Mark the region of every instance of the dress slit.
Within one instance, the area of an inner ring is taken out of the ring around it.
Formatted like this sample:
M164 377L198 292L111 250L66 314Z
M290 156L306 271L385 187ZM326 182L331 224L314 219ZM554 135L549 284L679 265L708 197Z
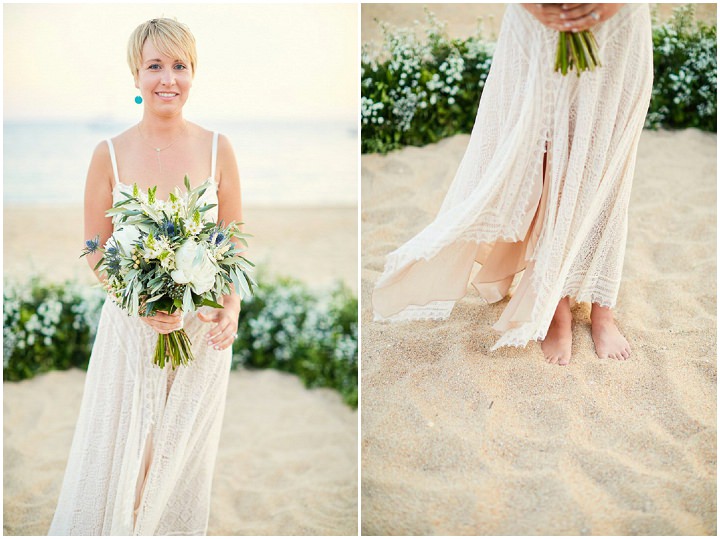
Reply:
M136 487L133 520L133 526L136 526L138 512L140 508L148 479L151 465L152 465L153 443L153 434L150 430L145 440L142 459L140 465Z
M625 4L615 16L593 27L604 66L577 77L574 73L564 76L554 71L550 60L556 53L557 32L542 25L519 4L509 4L506 9L493 58L467 148L435 220L388 255L382 275L377 280L372 297L375 321L445 320L471 283L488 303L500 301L509 294L516 274L523 272L499 321L493 327L502 333L492 350L505 346L524 346L530 341L544 339L561 296L613 307L617 299L625 249L628 207L636 152L652 90L652 39L649 5ZM471 271L475 262L483 266L471 278Z

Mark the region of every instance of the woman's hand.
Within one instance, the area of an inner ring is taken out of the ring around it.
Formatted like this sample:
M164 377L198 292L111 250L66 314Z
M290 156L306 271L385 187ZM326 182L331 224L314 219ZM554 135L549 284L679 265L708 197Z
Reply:
M212 328L206 335L208 339L208 345L213 347L216 350L223 350L232 345L237 335L238 321L240 306L228 305L221 309L211 309L206 313L198 311L197 316L202 321L216 324Z
M172 314L162 311L156 312L154 316L148 317L141 317L140 319L160 334L167 334L180 329L183 327L183 313L179 309Z
M534 16L545 26L558 31L568 31L577 32L589 29L599 23L608 20L625 4L603 3L599 4L589 3L576 3L574 4L522 4L524 8Z

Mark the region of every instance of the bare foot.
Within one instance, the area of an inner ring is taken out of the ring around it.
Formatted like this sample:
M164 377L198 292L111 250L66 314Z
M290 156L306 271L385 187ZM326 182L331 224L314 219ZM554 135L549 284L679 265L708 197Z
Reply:
M572 316L568 297L565 297L559 302L545 338L541 343L542 350L548 363L562 365L567 365L570 361L571 356L572 334Z
M618 329L614 321L611 309L593 303L591 313L591 332L595 347L597 356L601 359L612 358L610 359L625 360L630 356L631 349L628 342Z

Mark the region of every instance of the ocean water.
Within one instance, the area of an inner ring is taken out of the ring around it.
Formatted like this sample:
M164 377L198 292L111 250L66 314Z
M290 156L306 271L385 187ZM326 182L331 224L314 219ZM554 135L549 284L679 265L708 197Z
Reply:
M358 204L358 142L356 124L349 122L318 121L314 122L290 122L200 123L206 128L216 130L228 136L234 148L240 173L244 204L248 206L341 206ZM5 206L50 205L82 205L86 174L94 147L102 140L120 133L131 125L105 122L67 123L4 122L3 193Z

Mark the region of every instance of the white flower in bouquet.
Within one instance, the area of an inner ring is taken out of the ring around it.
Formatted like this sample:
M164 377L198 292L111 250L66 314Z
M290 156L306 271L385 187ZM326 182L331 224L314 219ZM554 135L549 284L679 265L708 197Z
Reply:
M128 254L132 252L133 243L140 239L140 231L138 227L133 225L127 225L122 228L114 232L111 237L117 247L121 249L123 253Z
M217 270L215 266L210 259L206 248L202 245L197 244L194 240L190 239L182 244L175 254L175 270L171 272L171 276L174 281L179 284L191 284L193 291L197 294L203 294L212 288L215 281L215 277Z
M166 205L166 211L168 211L175 215L182 217L186 214L186 201L183 196L178 196L174 193L170 193L168 201Z
M175 269L175 253L172 251L164 251L159 257L161 262L161 266L166 269L171 270Z
M156 211L157 212L161 212L165 210L166 210L166 202L162 200L158 199L156 199L154 203L150 205L152 209Z
M222 260L225 255L226 252L232 247L230 244L226 244L226 245L215 250L215 258L218 260Z
M150 233L143 242L144 258L147 261L157 259L164 260L172 253L174 254L170 243L166 237L161 236L156 238ZM165 264L163 267L167 267Z
M188 234L192 235L196 235L200 233L203 229L203 223L202 223L200 214L197 210L191 218L185 219L183 221L184 226Z

